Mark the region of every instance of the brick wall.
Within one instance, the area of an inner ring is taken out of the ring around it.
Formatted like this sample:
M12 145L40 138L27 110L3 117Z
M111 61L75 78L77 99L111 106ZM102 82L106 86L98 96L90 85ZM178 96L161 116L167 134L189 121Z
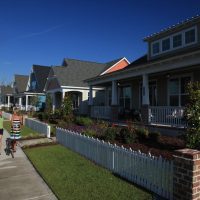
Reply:
M179 150L175 151L174 159L174 163L173 190L173 199L176 200L200 200L200 151L189 149L181 149L183 150Z

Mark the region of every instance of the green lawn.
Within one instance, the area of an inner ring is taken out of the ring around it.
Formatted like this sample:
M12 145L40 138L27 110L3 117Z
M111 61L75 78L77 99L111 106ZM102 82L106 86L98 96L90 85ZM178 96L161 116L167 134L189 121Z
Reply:
M75 153L59 145L53 145L53 146L25 149L25 152L34 165L51 188L60 200L127 200L147 200L152 199L150 194L134 186L134 185L120 179L115 176L109 171L98 166L89 161Z
M40 134L33 130L25 126L22 126L21 133L22 138L31 137L36 137L41 136ZM4 121L3 126L4 126L4 130L5 128L10 134L11 126L11 121Z

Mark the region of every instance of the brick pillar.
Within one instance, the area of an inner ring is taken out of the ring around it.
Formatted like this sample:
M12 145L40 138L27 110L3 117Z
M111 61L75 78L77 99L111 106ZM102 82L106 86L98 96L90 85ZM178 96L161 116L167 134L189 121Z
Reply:
M119 111L118 106L111 106L111 120L113 121L117 121L118 119L118 114L119 112L118 113L118 109Z
M188 149L183 149L175 151L174 160L173 190L173 199L176 200L200 200L200 151L196 150Z
M144 124L149 124L149 105L142 105L141 109L141 113L142 121Z

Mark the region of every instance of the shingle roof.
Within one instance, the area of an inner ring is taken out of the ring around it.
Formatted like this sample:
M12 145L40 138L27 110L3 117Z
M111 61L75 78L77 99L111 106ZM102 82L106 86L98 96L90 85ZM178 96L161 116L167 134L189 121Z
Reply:
M37 86L36 91L33 92L43 92L46 82L48 76L50 71L51 67L47 66L35 65L33 65L33 72L35 75L36 80L37 82Z
M0 91L1 95L12 94L13 94L13 88L10 86L1 85L0 87Z
M15 82L14 80L15 84L16 91L17 93L21 93L25 91L26 91L26 89L29 77L28 75L17 75L16 73L15 78Z
M88 61L84 61L72 59L64 59L64 65L66 66L55 66L52 68L54 72L55 77L56 76L58 81L61 86L73 86L84 87L88 86L87 83L84 82L84 80L94 77L100 74L107 69L120 60L120 59L115 60L108 63L100 63Z
M187 24L189 24L195 22L200 21L200 17L199 15L195 15L197 16L194 16L185 20L182 21L176 24L163 29L160 31L152 34L148 36L143 39L145 41L147 41L161 34L171 31L173 31L173 30L183 26Z

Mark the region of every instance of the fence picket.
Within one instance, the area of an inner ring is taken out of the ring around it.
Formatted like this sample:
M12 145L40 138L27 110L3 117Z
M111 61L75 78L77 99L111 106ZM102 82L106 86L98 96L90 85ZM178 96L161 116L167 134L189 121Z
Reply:
M131 149L125 149L123 146L121 147L93 138L66 130L57 127L56 132L56 137L58 142L64 146L69 148L74 151L86 157L96 163L108 169L122 177L137 184L142 186L159 195L165 198L172 199L173 190L172 185L173 162L165 160L161 157L158 158L151 155L150 153L148 154L141 153L140 151L136 152Z

